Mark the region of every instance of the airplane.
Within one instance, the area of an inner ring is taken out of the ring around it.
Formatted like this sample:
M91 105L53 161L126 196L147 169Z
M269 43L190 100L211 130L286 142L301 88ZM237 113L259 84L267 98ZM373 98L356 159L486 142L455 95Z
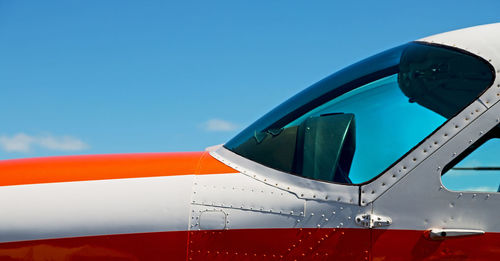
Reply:
M127 154L70 156L5 160L0 161L0 260L371 260L495 260L500 258L499 136L500 102L500 22L448 32L428 37L393 48L363 60L329 76L294 96L268 113L223 145L212 146L201 152Z

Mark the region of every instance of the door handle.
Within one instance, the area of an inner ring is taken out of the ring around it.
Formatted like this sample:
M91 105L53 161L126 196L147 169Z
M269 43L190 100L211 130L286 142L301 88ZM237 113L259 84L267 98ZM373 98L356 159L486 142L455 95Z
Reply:
M428 231L428 235L431 240L443 240L447 238L472 236L485 234L485 232L481 230L461 229L432 229Z

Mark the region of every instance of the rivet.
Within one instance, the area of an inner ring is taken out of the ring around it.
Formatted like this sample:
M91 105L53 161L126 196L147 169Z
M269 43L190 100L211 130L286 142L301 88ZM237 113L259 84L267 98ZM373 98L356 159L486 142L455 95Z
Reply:
M372 189L371 194L375 194L375 191L373 190Z
M343 210L345 208L341 207L340 206L340 210Z
M321 226L322 225L318 224L317 227L320 228Z
M424 149L423 152L426 153L427 151L428 150Z
M339 197L338 196L337 201L340 201L342 199Z
M311 213L311 216L314 216L314 213Z
M384 186L387 184L383 183L380 185Z
M458 128L460 126L456 125L455 124L455 128Z
M447 137L448 135L449 134L445 133L444 136Z
M327 218L325 218L325 221L328 222L330 220Z
M332 214L335 215L337 213L334 211L332 211Z
M301 197L305 196L303 195L305 194L301 194Z
M411 159L415 162L417 159L415 158Z
M393 174L392 177L395 178L396 176L397 175Z

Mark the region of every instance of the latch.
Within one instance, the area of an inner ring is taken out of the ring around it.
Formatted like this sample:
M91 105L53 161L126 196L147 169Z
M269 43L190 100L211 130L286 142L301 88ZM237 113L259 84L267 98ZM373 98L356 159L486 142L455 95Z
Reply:
M373 214L361 214L357 216L356 217L356 221L355 219L357 225L367 228L372 228L377 227L388 226L392 224L392 219L389 217L381 216Z
M464 237L468 236L481 235L485 234L485 232L481 230L461 229L432 229L426 232L428 232L428 237L433 240L443 240L447 238L454 237Z

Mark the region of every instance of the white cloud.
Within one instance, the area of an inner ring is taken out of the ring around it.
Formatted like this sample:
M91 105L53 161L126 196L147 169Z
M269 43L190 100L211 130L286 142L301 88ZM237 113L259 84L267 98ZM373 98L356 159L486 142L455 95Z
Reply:
M4 135L0 136L0 148L7 152L22 152L24 153L32 151L35 147L39 147L45 149L59 151L78 151L83 150L89 148L89 145L77 138L69 136L55 137L50 135L40 136L31 136L23 133L19 133L12 136L8 136Z
M219 119L210 119L203 124L205 130L209 131L220 132L233 131L237 129L238 127L237 125L228 121L223 120Z
M89 147L87 144L80 140L76 138L68 136L58 137L60 138L49 136L45 136L47 137L42 137L37 140L39 146L50 150L69 151L77 151L86 149Z
M35 140L34 138L23 133L19 133L11 137L5 136L0 136L0 146L4 151L9 152L29 152L31 149L31 147Z

